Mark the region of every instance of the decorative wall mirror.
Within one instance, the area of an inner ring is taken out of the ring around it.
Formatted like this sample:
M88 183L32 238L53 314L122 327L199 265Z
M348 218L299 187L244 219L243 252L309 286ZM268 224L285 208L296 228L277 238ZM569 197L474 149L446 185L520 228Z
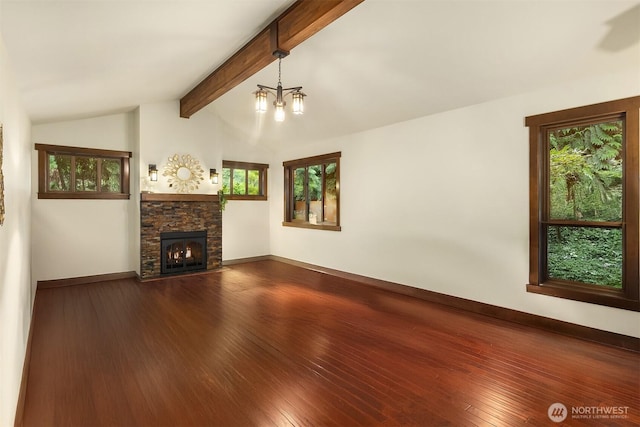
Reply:
M179 193L189 193L197 189L204 178L204 171L199 162L190 155L181 155L175 154L169 158L167 164L164 168L163 176L168 177L169 187L174 188Z

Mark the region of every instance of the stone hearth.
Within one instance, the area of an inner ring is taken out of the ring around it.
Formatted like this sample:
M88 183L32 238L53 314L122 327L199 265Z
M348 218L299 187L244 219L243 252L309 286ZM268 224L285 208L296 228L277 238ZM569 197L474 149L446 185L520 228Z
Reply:
M141 279L157 278L161 276L161 255L160 234L168 232L186 232L207 230L207 270L219 269L222 264L222 215L219 208L219 200L217 195L201 194L174 194L142 193L140 210L141 230L141 258L140 275Z

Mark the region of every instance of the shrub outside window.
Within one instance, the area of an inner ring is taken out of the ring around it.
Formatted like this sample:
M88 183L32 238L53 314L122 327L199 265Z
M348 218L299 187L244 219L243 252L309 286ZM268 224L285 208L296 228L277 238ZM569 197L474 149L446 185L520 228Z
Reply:
M288 226L339 231L341 230L339 218L339 177L341 152L284 162L285 200L285 218L282 225Z
M129 160L131 156L131 152L76 147L35 144L35 148L38 152L38 199L130 199L129 187Z
M526 124L530 129L530 281L527 291L626 309L640 311L639 284L640 268L639 255L639 126L640 96L626 99L539 115L526 118Z
M269 165L267 164L223 160L222 179L222 190L229 200L267 200L267 172Z

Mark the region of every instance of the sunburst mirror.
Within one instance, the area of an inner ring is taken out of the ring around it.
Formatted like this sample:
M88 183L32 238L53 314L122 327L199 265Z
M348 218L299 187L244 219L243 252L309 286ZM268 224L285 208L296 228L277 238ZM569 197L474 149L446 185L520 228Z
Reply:
M203 175L204 171L198 160L187 154L183 155L174 154L173 156L169 157L167 165L164 168L163 176L168 177L169 186L175 189L179 193L190 193L198 189L199 185L204 179Z

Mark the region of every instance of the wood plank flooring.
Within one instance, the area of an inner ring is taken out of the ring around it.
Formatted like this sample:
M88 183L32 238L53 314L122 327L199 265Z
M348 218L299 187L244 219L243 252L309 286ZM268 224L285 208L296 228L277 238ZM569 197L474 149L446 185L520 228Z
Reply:
M23 420L25 426L478 426L555 425L546 413L552 403L563 403L569 413L563 425L640 425L640 354L579 340L441 306L275 261L262 261L231 266L211 274L140 283L130 279L38 291L34 311L32 349ZM615 406L618 418L586 418L585 409L602 411ZM582 411L581 418L571 414L572 410Z

